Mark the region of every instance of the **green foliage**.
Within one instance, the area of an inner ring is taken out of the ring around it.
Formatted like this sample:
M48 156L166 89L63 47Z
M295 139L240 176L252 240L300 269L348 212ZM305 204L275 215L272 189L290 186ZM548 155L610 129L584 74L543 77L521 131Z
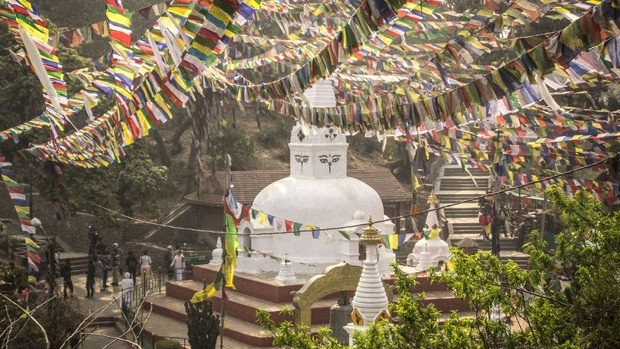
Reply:
M133 210L134 206L138 205L143 208L153 210L154 208L153 203L163 190L167 181L167 175L168 169L163 166L157 166L151 159L143 146L139 146L144 142L140 142L130 148L126 158L124 159L123 163L119 164L120 169L117 180L118 186L116 190L121 206L127 214L133 214Z
M620 282L620 213L608 214L590 194L578 192L573 199L566 198L560 188L552 188L546 191L555 208L561 210L564 229L557 237L557 250L552 255L538 231L532 232L529 243L525 246L530 258L528 270L523 270L514 262L501 263L497 257L487 252L467 255L458 249L452 251L450 272L438 273L431 271L431 280L445 284L459 298L466 300L475 314L473 318L464 318L453 312L441 326L438 322L439 313L432 305L424 306L423 295L414 293L416 282L413 277L405 274L395 265L395 290L401 297L390 305L391 320L374 323L366 332L354 335L356 349L393 348L457 349L492 348L568 348L573 349L620 348ZM263 312L259 317L259 323L270 330L278 340L286 339L286 346L309 348L311 337L306 329L287 323L277 328Z
M366 138L364 134L361 132L349 137L349 145L350 149L365 155L372 155L381 152L381 145L376 139L372 138Z
M256 138L257 142L263 146L268 148L272 148L287 149L290 138L292 126L293 126L293 118L284 119L286 118L279 118L277 121L257 134Z
M0 26L0 43L3 53L0 57L0 106L0 129L6 129L24 122L41 113L44 109L44 103L41 86L35 76L27 65L25 61L18 63L14 61L8 51L8 49L16 50L17 44L8 30L6 26L2 23Z
M124 213L131 215L136 207L149 210L153 216L157 216L157 208L155 199L168 187L167 178L168 168L156 165L149 157L149 143L140 140L127 149L127 155L121 163L117 163L108 167L87 169L63 166L49 162L43 164L36 179L36 186L43 197L50 201L64 205L71 213L79 210L96 213L102 218L108 217L108 213L100 209L98 205L109 208L121 207ZM58 176L58 171L62 171L62 176Z
M216 164L217 168L221 169L225 169L225 155L229 154L232 160L231 170L244 170L252 168L253 163L255 159L253 140L242 130L238 128L228 127L224 127L219 137L212 138L211 149L211 154Z
M35 293L31 292L28 300L16 293L9 295L0 294L0 306L2 310L0 314L0 340L3 348L20 349L37 349L46 347L41 327L45 330L49 344L48 348L64 348L70 336L79 326L81 322L85 317L79 310L78 302L73 298L66 299L55 297L50 299L43 297L36 297ZM36 325L29 316L24 316L24 309L30 309L29 313L41 326Z
M257 321L259 325L267 330L274 336L273 345L276 346L286 348L311 349L315 348L336 349L344 349L344 346L331 336L331 331L327 328L321 328L317 334L311 336L309 327L300 325L294 324L289 321L284 321L278 325L271 319L268 313L258 308L257 313ZM283 312L291 315L291 309L284 309Z
M155 347L157 349L183 349L182 345L178 342L171 340L161 340L156 342Z

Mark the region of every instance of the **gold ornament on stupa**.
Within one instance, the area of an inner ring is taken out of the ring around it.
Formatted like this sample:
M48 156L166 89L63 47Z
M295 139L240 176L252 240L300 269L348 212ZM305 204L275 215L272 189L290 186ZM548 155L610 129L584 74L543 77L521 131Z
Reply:
M359 243L367 245L377 245L383 243L383 240L380 235L379 231L371 225L373 224L371 216L369 217L368 227L364 229L359 239Z
M438 198L435 194L434 191L434 189L428 197L427 202L427 203L431 205L435 204L434 205L438 204Z

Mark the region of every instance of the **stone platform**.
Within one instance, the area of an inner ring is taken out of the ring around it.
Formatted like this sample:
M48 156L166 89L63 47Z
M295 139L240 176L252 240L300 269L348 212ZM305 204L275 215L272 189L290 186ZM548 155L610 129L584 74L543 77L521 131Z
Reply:
M273 281L276 275L255 275L236 273L234 282L236 290L226 289L227 296L225 326L224 333L225 337L252 347L271 347L273 338L269 333L256 324L256 310L261 309L269 313L277 325L283 321L293 321L293 317L282 314L281 310L285 308L293 309L293 298L294 292L299 290L307 280L302 278L298 283L286 285ZM173 323L185 323L186 317L184 306L184 302L190 299L194 293L200 290L216 276L217 268L206 265L194 265L193 270L193 280L175 281L166 283L166 293L154 296L146 302L146 307L151 309L154 315L162 319L167 318ZM425 304L433 303L440 312L447 313L454 310L464 313L469 312L469 307L464 301L455 299L451 291L447 290L445 286L440 284L431 284L427 277L419 277L415 292L426 292ZM328 296L314 303L311 308L311 328L314 333L321 327L329 327L330 306L336 304L339 292ZM212 299L215 311L222 309L222 300L221 291ZM353 298L353 290L348 295Z

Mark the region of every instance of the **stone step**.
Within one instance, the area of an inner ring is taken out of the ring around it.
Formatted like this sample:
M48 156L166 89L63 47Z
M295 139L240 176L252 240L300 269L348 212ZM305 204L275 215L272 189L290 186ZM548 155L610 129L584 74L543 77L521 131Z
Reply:
M466 171L460 168L449 168L447 167L443 169L443 176L460 176L465 177L465 176L469 177L470 173L473 176L486 177L490 176L490 173L488 172L483 171L477 168L468 168L469 173Z
M293 309L293 304L289 302L285 303L275 303L258 298L229 289L227 289L226 294L228 298L227 307L227 312L229 315L248 322L255 322L255 315L256 309L261 309L269 313L274 321L278 324L285 320L293 321L293 319L282 314L282 310L285 308ZM191 299L194 293L203 289L203 283L195 281L168 282L166 286L166 294L167 298L172 298L183 301ZM313 324L325 324L329 323L329 308L337 302L337 294L332 297L317 301L311 308L311 315ZM215 309L220 309L222 304L221 293L217 293L212 299ZM348 292L351 299L353 296L353 292Z
M74 252L62 252L59 254L60 260L60 265L62 265L68 258L71 262L72 275L76 275L85 274L87 270L88 262L89 258L86 253Z
M444 216L450 221L451 217L452 219L461 218L473 218L473 217L477 218L478 216L478 210L476 209L464 209L462 210L444 210Z
M231 315L230 308L227 305L224 331L224 335L242 343L255 347L272 347L272 342L273 338L270 333L259 326L254 321L250 322L239 319ZM150 310L154 313L179 322L185 322L187 318L184 305L184 301L174 298L161 295L155 295L147 302L145 302L145 308ZM214 310L221 309L214 302ZM314 331L318 330L319 326L313 326ZM187 334L187 327L183 333ZM217 310L216 314L221 314Z
M167 339L171 339L180 343L185 348L190 348L187 337L188 330L185 321L179 321L157 313L155 312L151 312L145 324L144 331L150 338ZM255 348L255 346L240 342L226 335L226 330L222 341L224 349L250 349ZM218 337L217 349L220 345L221 337ZM226 321L226 325L228 325L228 321ZM264 347L267 348L274 348L272 347Z

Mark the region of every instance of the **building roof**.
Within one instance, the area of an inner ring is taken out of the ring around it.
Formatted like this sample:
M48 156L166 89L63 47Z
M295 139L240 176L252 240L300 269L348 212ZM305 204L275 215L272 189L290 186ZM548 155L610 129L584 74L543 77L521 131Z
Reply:
M365 183L374 189L378 193L383 203L403 202L407 202L411 200L411 194L405 190L393 175L388 168L377 168L375 169L348 169L348 176L359 180ZM270 184L278 180L289 176L290 170L252 170L250 171L232 171L232 180L236 200L242 204L251 205L260 191ZM218 206L223 205L222 197L223 193L200 193L195 192L183 197L189 202L203 205ZM225 172L217 172L216 177L219 183L225 183Z

